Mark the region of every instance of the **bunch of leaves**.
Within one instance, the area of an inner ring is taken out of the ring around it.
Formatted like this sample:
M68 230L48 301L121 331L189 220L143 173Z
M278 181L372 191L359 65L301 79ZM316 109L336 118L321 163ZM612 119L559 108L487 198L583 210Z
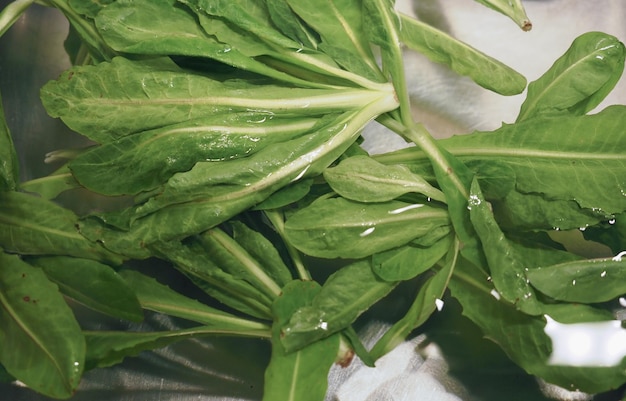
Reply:
M428 320L450 290L468 317L526 371L558 385L599 393L626 383L623 366L610 368L553 366L548 363L552 344L544 331L546 316L567 323L614 319L606 304L624 293L623 280L606 280L605 275L619 277L624 262L617 259L590 260L565 249L548 235L551 231L585 228L584 234L618 252L624 249L626 199L625 106L616 105L589 115L619 81L624 65L624 47L615 37L597 32L582 35L542 78L530 84L517 121L492 131L435 140L412 116L401 57L406 46L494 91L508 96L524 91L527 81L512 69L440 31L400 13L387 0L333 1L258 0L245 2L214 0L123 0L97 1L46 0L42 3L63 11L71 25L66 47L75 66L40 90L46 111L95 143L75 153L54 175L19 183L17 159L6 124L0 125L0 362L9 374L47 397L68 398L74 393L84 370L113 365L128 357L184 339L214 335L250 336L271 339L272 353L265 380L264 399L323 400L328 372L333 362L348 363L355 353L370 366ZM83 331L66 302L68 298L120 319L140 321L145 309L196 322L193 328L162 332ZM364 348L354 326L366 311L393 292L402 283L415 286L412 304L371 349ZM215 308L190 298L132 268L134 260L165 260L223 307ZM359 146L361 129L375 120L417 146L372 157ZM54 201L59 194L75 187L111 198L113 209L79 215ZM482 1L514 19L524 29L530 26L519 1ZM32 1L14 1L0 15L2 33ZM339 267L327 279L314 281L307 260Z

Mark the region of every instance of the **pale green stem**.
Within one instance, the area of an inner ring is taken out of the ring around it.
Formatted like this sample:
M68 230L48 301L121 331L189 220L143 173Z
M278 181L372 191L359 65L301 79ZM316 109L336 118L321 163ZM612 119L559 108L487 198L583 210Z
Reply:
M454 184L455 188L466 198L470 196L468 190L462 182L460 178L454 173L454 169L448 163L445 156L430 133L426 130L424 126L420 124L415 124L409 128L406 127L399 122L387 116L383 115L378 120L379 122L398 134L414 143L425 152L431 162L441 170L447 173Z
M282 214L275 210L266 210L264 212L269 221L271 222L277 232L281 237L286 245L287 251L296 269L299 278L308 281L313 279L305 266L302 260L300 252L292 245L289 242L284 234L284 220Z
M277 296L281 294L281 288L263 269L238 243L220 229L211 229L208 233L239 261L243 264L250 274L257 278L259 282L265 287L270 294Z
M28 8L28 7L34 3L34 0L15 0L6 6L0 13L0 37L11 27Z
M386 0L377 0L377 5L381 19L381 23L385 26L388 37L387 44L389 46L381 50L388 55L387 59L383 58L384 67L387 69L393 83L400 106L400 118L402 122L407 128L412 127L414 123L412 115L410 97L408 93L408 89L404 66L404 59L402 51L402 45L397 30L396 25L393 20L392 9Z
M295 52L289 55L289 58L295 58L303 63L313 67L312 71L324 72L328 75L334 76L354 83L364 88L382 92L388 92L389 83L380 83L372 81L366 78L335 66L324 63L307 54Z
M213 313L200 310L196 310L167 303L159 303L155 301L140 300L142 308L160 313L181 317L201 323L211 325L218 322L239 327L248 330L271 330L271 327L265 323L220 313Z

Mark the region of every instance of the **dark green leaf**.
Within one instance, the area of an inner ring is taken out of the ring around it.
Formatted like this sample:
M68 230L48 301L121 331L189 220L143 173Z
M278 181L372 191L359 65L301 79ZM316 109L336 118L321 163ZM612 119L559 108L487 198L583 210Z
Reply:
M509 166L515 172L517 192L528 194L540 194L548 200L573 200L581 207L608 216L626 210L626 154L622 151L626 146L626 132L622 128L626 122L626 107L617 105L608 107L597 114L580 116L565 116L546 118L535 118L519 123L504 126L492 132L478 132L468 135L461 135L438 141L439 145L463 162L495 161ZM414 161L421 172L426 155L417 149L408 149L395 153L393 160L404 159L409 166Z
M449 285L453 296L459 300L463 306L463 314L480 327L486 337L497 343L510 358L527 372L566 389L575 390L592 393L598 393L619 387L626 380L623 367L615 368L587 368L553 365L548 363L553 348L549 336L545 333L546 319L542 316L531 316L517 310L508 303L494 298L484 278L465 267L458 266ZM604 311L577 304L563 304L552 307L546 307L547 313L555 319L568 323L611 320L611 314Z
M408 16L400 14L400 28L399 33L401 41L410 48L423 54L433 61L445 64L458 74L469 77L482 87L504 95L513 95L521 93L526 88L526 81L525 77L503 63L456 39L444 32Z
M313 184L313 179L303 179L282 188L272 194L266 199L260 203L253 207L254 210L270 210L284 207L301 200L309 193Z
M320 290L309 304L301 307L295 312L282 328L281 342L287 351L299 349L320 339L327 337L348 327L365 311L375 303L388 294L398 284L381 280L373 273L371 263L365 259L351 264L340 269L329 277Z
M5 366L0 365L0 383L9 383L14 381L16 379L8 373L4 367Z
M414 204L398 201L393 201L382 203L359 203L340 198L333 198L319 200L292 215L285 224L285 232L289 242L304 253L313 256L329 258L337 257L346 258L361 258L403 245L441 226L449 225L449 218L445 209L439 208L424 204ZM412 226L410 230L402 229L408 225Z
M266 0L266 4L273 23L280 29L282 33L296 42L301 43L305 46L312 49L317 48L319 40L316 33L311 30L293 11L286 0Z
M184 0L184 2L193 6L198 10L208 15L223 18L244 31L251 33L259 38L266 43L276 45L280 48L285 48L300 49L300 44L290 39L281 33L272 23L270 15L265 2L261 0L249 0L244 3L225 0ZM223 42L228 43L227 38L222 38Z
M266 319L271 318L271 299L250 284L224 271L214 263L211 256L197 239L193 239L184 244L172 242L155 244L151 246L157 255L173 263L176 268L186 275L199 287L208 294L222 303L234 309L251 316Z
M235 221L231 221L230 226L233 231L233 237L262 267L266 274L272 278L281 288L292 280L291 273L275 247L268 239L258 232L253 230L243 223Z
M274 118L256 113L234 113L224 115L220 114L152 130L124 137L91 149L70 162L70 168L73 174L82 185L98 193L109 195L136 194L140 192L151 190L163 184L175 173L190 170L197 162L229 160L248 156L273 143L288 140L310 131L316 125L316 119L309 118L291 119Z
M485 200L480 190L478 183L474 180L471 187L469 205L471 221L481 242L487 261L491 277L498 293L506 300L513 304L523 312L533 315L543 314L542 305L538 300L534 291L527 281L525 273L528 268L533 266L528 266L522 253L518 253L509 242L502 232L493 216L489 205Z
M105 44L96 28L93 20L89 18L85 18L81 13L86 10L79 8L80 13L74 9L68 0L47 0L46 5L53 7L62 12L70 24L70 35L74 38L79 38L82 46L84 46L88 55L77 58L75 54L70 55L73 62L88 60L96 63L109 60L115 56L116 52ZM89 8L90 4L85 6Z
M238 241L238 238L233 238L218 228L214 228L202 234L199 238L203 247L216 265L229 274L235 279L244 281L252 285L259 291L265 294L267 298L272 299L279 295L281 291L280 287L273 279L266 270L260 260L255 259ZM241 224L233 223L234 230L239 234L244 230Z
M145 55L177 55L209 58L241 69L257 73L283 81L306 86L315 86L315 83L309 83L268 66L257 60L237 46L238 42L232 43L227 39L232 39L234 34L229 35L224 42L204 30L191 11L180 6L177 0L119 0L98 14L96 24L105 41L115 50L126 53ZM223 21L212 19L211 25L224 25Z
M57 285L62 293L96 311L112 316L133 321L143 321L143 314L141 307L133 290L111 267L92 260L75 258L63 256L41 257L27 259L29 263L42 269L48 278Z
M188 172L177 174L170 179L162 192L145 203L122 214L127 220L128 231L113 230L93 220L85 221L80 230L89 238L102 241L110 248L126 254L130 252L141 257L146 244L182 238L205 231L264 200L277 190L290 183L318 174L335 160L355 141L364 125L380 112L390 107L395 107L396 101L386 95L378 102L372 103L358 112L347 112L332 119L329 124L310 134L263 149L250 157L221 162L199 162ZM118 220L116 226L122 226Z
M194 328L159 332L138 332L126 331L122 332L108 331L88 331L84 333L87 344L86 369L109 367L120 363L127 357L136 356L143 351L158 349L183 340L218 335L240 336L247 337L269 337L268 329L258 330L235 330L230 326L223 327L209 326L199 326Z
M601 209L585 209L573 200L553 200L539 194L529 193L529 194L512 191L503 200L494 202L494 212L498 221L503 228L509 231L518 230L534 230L538 229L549 230L555 229L560 230L566 230L584 228L609 219L611 215L607 216Z
M605 302L626 294L626 262L618 254L615 258L580 260L549 266L544 266L526 271L526 276L530 281L531 285L543 293L555 299L563 301L585 303L596 303Z
M319 285L313 282L295 281L285 287L282 294L275 301L272 309L275 316L272 339L272 353L269 365L265 373L265 379L263 401L281 400L296 401L323 401L325 396L328 380L328 373L338 354L339 350L340 339L338 334L332 335L311 344L295 352L286 352L281 342L282 336L281 327L283 327L294 313L311 302L319 291Z
M91 242L81 235L77 229L78 217L71 211L61 207L50 201L31 195L17 192L0 193L0 246L8 251L28 255L61 255L120 263L119 256L112 254L98 244Z
M608 221L595 227L589 227L584 232L584 237L589 240L593 240L606 245L615 253L619 253L626 248L626 213L621 213L623 214L617 215Z
M68 3L72 9L76 12L85 16L89 18L95 18L98 13L109 5L120 1L118 0L68 0Z
M583 115L590 111L598 105L614 87L622 75L626 50L624 46L616 37L600 32L588 32L575 39L569 49L554 63L552 67L537 80L529 84L527 96L521 107L517 120L519 122L540 115L546 115L551 116L564 114L575 115Z
M299 40L292 43L297 47L278 47L258 36L252 31L222 18L213 16L207 13L201 7L190 5L196 14L203 29L210 35L214 36L222 43L228 44L231 51L238 51L250 58L258 59L264 63L288 74L306 80L299 86L310 87L321 87L337 83L337 75L345 77L346 70L340 70L335 62L325 54L314 51L314 48L304 49ZM361 80L358 76L352 75L348 81ZM260 26L270 21L263 17ZM268 4L268 13L272 14L272 7ZM340 83L344 84L347 82L340 79ZM197 1L191 1L186 3L197 3Z
M375 81L382 81L382 76L373 55L364 30L361 6L361 2L356 0L315 0L307 1L287 0L292 9L310 26L321 36L321 42L318 47L333 58L339 64L348 70Z
M450 241L446 241L448 255L443 266L435 271L421 286L414 301L403 318L394 323L377 342L371 350L371 354L373 358L377 359L393 349L406 339L409 334L418 327L425 323L434 311L445 307L442 300L455 267L459 253L458 242Z
M12 137L6 122L1 95L0 98L0 191L13 191L17 189L19 184L19 165L16 152L13 144Z
M516 178L514 169L509 165L504 162L497 160L472 160L466 163L469 169L475 172L475 176L479 183L485 197L490 200L504 198L508 194L515 189Z
M132 270L125 269L120 272L121 277L135 290L142 308L194 321L209 326L225 327L232 326L233 330L238 329L260 330L265 329L269 330L268 326L262 323L244 319L214 308L176 292L165 285L158 282L154 279Z
M410 172L406 167L399 165L384 165L367 156L356 156L345 159L335 167L329 168L324 171L324 177L333 190L344 198L360 202L383 202L392 200L408 193L414 192L439 201L445 202L445 197L442 192L432 186L421 177Z
M51 81L42 88L41 95L44 105L51 116L60 118L71 128L99 143L109 142L131 133L143 131L219 113L247 112L251 111L258 112L260 118L274 114L311 115L339 112L345 110L357 110L383 97L381 92L372 90L339 88L323 89L302 89L295 90L291 87L276 85L260 79L252 81L195 74L181 69L169 59L163 58L135 61L118 57L111 61L92 66L75 67L63 73L57 81Z
M448 251L452 242L452 237L449 235L440 239L435 243L428 247L418 246L411 244L406 245L400 248L374 254L372 258L373 269L377 276L387 281L399 281L411 279L428 270L436 264Z
M84 338L71 310L54 284L50 282L41 270L33 267L22 261L16 256L0 252L0 362L10 374L34 390L50 397L59 398L69 398L77 388L84 368L85 348Z

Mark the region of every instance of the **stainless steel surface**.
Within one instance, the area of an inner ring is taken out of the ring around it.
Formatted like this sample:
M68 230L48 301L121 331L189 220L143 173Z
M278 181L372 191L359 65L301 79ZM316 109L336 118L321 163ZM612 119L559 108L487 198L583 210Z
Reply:
M447 351L460 341L459 328L436 323L415 334L413 339L380 363L375 371L356 363L348 369L334 368L330 376L329 400L486 400L543 399L540 386L509 365L487 369L488 361L471 362L472 357L484 357L473 350L461 349L460 358ZM199 400L254 400L262 397L263 371L269 355L269 344L263 341L218 338L183 342L159 351L128 359L118 367L88 372L74 399L82 401ZM619 0L531 0L524 2L534 26L532 32L522 32L513 22L471 0L406 0L398 2L398 6L515 68L530 80L537 78L564 52L576 36L589 30L602 30L626 41L626 2ZM0 86L9 125L13 133L20 157L22 180L49 174L56 166L43 164L44 154L55 149L79 146L84 142L57 121L47 117L38 99L39 88L49 79L53 79L70 64L63 52L63 41L68 27L59 13L35 5L0 40ZM406 59L416 118L424 123L438 137L496 128L503 122L513 122L524 95L505 98L485 90L418 55L407 53ZM375 153L406 145L402 141L385 133L374 125L366 130L366 146ZM0 385L0 400L36 401L45 399L19 386ZM373 321L360 329L366 338L373 339L386 327L378 318L402 307L385 303L386 310L373 312ZM622 80L603 104L626 103L626 78ZM154 315L140 329L168 328L182 324ZM588 399L585 394L560 394L557 399ZM97 319L86 314L86 325L99 324ZM106 325L120 326L120 322L106 321ZM471 364L459 362L462 358L470 359ZM10 1L0 0L0 8Z

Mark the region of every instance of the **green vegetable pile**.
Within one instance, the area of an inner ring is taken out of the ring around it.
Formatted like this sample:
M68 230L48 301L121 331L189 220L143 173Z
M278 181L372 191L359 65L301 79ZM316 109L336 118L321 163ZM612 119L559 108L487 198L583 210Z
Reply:
M429 25L397 12L390 0L40 0L41 4L60 9L71 25L66 47L74 66L41 89L41 99L48 113L93 142L91 147L52 155L68 158L55 174L19 183L18 160L2 112L0 134L0 363L8 376L51 398L71 398L86 370L110 366L138 353L190 338L219 335L267 338L271 343L271 358L265 374L264 400L324 400L328 371L337 360L347 364L354 354L370 366L426 322L444 297L454 297L470 320L526 372L558 386L593 393L607 392L626 383L626 362L616 366L559 366L548 363L553 345L544 330L548 317L562 323L615 320L614 305L626 291L626 260L611 257L626 248L626 106L615 105L594 111L621 78L626 48L617 38L595 31L580 36L543 76L528 85L521 74ZM516 121L495 130L435 140L412 113L403 64L404 51L417 51L503 96L528 92ZM196 322L192 328L163 332L83 331L68 300L122 320L142 321L144 309ZM413 300L403 316L370 348L364 347L354 326L363 313L401 286L412 288ZM156 260L167 262L221 305L218 309L179 293L133 266ZM363 127L375 121L415 146L372 156L360 146ZM80 214L56 200L59 194L78 187L111 200L109 209ZM612 251L605 259L588 259L563 245L556 231L575 231ZM512 18L524 29L531 27L518 1L480 1ZM0 13L1 35L34 1L15 0ZM311 265L333 270L326 280L312 280Z

